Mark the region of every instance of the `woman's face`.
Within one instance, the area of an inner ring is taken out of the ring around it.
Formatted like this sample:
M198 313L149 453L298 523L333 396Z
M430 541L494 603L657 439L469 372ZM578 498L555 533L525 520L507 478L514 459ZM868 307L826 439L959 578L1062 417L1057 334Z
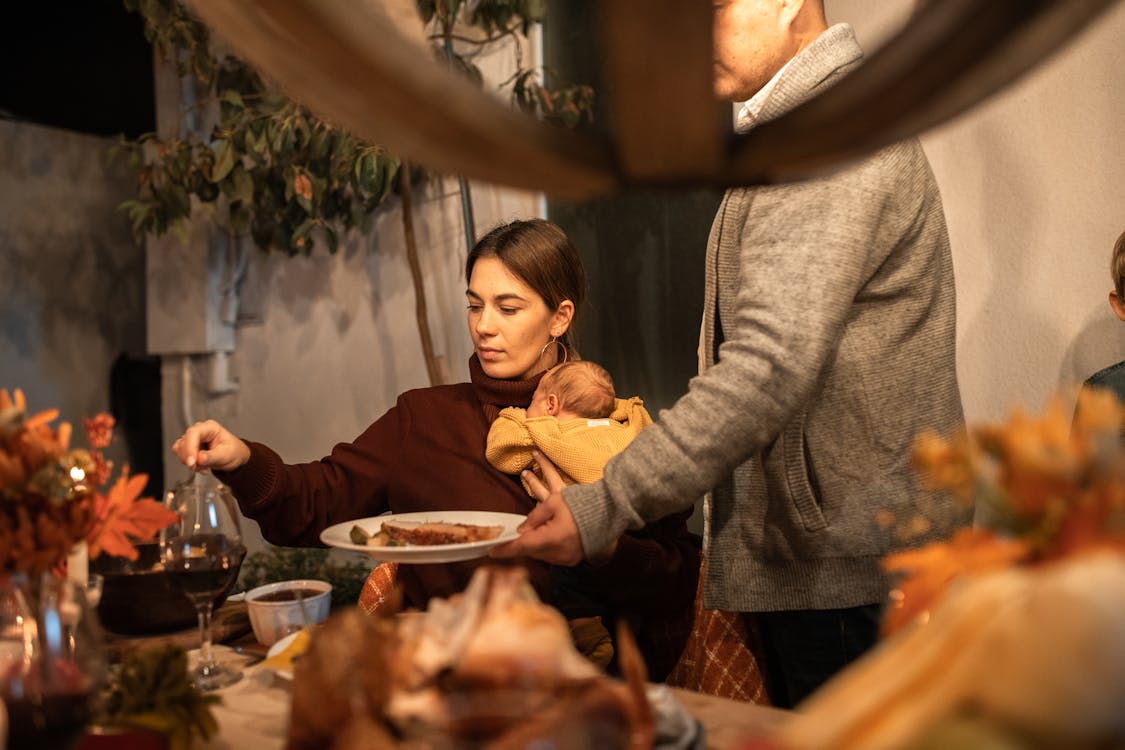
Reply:
M566 332L573 314L573 303L565 299L556 311L550 310L540 295L509 271L497 257L482 257L474 264L467 292L469 328L476 352L485 373L493 378L514 380L527 378L555 364L558 347L543 348L551 339Z

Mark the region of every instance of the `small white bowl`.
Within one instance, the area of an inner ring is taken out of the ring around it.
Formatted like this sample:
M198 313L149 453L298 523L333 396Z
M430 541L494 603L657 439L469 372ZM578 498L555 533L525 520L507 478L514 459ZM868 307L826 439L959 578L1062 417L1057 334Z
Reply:
M288 634L296 631L308 624L322 622L329 615L332 585L324 581L308 579L300 579L267 584L250 590L245 596L250 620L255 637L262 645L270 646ZM263 597L269 598L298 590L304 591L303 604L308 619L307 623L301 609L301 604L293 594L287 600L263 601Z

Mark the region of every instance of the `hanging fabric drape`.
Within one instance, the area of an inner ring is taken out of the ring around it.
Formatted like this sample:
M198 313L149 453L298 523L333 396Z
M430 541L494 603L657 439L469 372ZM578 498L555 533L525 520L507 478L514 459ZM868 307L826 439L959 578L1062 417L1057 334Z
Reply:
M401 20L413 12L414 0L194 0L192 7L232 49L321 116L432 170L520 188L542 190L561 198L589 198L629 186L722 187L798 179L930 128L970 108L1042 61L1117 0L923 0L906 25L847 79L801 106L743 136L732 137L728 123L704 114L715 106L711 96L711 3L679 0L601 0L602 53L614 130L607 133L578 132L546 125L516 111L440 64Z

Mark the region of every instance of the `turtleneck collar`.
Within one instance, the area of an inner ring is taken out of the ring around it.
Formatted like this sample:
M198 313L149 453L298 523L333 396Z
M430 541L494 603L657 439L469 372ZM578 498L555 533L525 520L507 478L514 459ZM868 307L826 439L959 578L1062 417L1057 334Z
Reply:
M494 421L503 407L518 407L525 408L530 405L533 394L543 374L539 373L528 379L517 380L497 379L487 375L480 364L478 356L474 352L469 361L470 378L476 395L483 408L489 422Z

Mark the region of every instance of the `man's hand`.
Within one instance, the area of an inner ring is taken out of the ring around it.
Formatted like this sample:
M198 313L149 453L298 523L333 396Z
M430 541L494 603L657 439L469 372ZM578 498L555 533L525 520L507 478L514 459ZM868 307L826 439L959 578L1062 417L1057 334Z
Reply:
M172 450L184 465L196 471L211 469L226 471L234 470L245 464L250 459L250 451L245 442L235 436L213 419L202 422L198 422L187 429L183 435L172 444Z
M491 556L496 558L531 557L555 564L570 566L583 561L583 551L579 532L573 517L562 496L563 482L556 468L545 456L536 450L533 456L547 483L541 482L531 471L525 470L522 476L539 502L518 529L520 536L515 540L492 550Z

